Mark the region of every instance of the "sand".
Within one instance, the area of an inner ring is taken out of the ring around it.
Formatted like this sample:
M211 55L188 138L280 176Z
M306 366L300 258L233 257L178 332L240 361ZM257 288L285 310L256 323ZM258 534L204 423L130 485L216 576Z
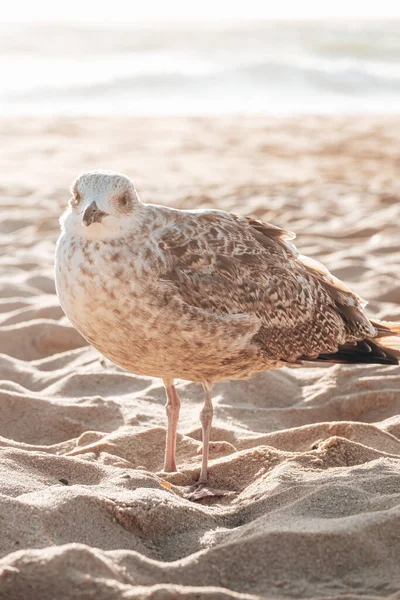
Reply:
M118 369L89 347L63 316L55 295L53 277L54 246L58 235L58 217L68 199L67 186L80 171L92 168L113 168L132 176L143 200L184 208L215 207L256 216L297 232L300 251L319 259L369 302L369 314L400 321L400 179L400 118L306 117L286 119L49 119L1 120L0 199L2 208L0 274L0 598L8 600L179 598L400 598L400 369L395 366L339 366L287 369L261 374L248 381L218 384L215 388L215 419L212 434L210 478L213 486L231 491L228 496L192 503L182 497L182 487L193 482L199 472L201 386L179 381L178 388L183 401L178 440L179 474L162 474L165 429L164 392L160 380L136 376Z

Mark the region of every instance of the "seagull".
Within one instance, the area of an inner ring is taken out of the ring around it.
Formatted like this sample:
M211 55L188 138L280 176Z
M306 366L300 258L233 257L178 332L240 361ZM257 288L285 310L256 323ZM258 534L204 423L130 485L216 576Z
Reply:
M192 500L223 493L210 487L208 477L209 443L213 416L212 389L216 381L248 378L255 373L285 366L313 363L373 363L385 365L398 364L400 355L400 324L369 319L364 312L365 302L317 261L300 254L292 242L295 235L276 226L251 217L240 216L219 210L180 210L159 205L142 203L132 181L125 175L110 171L90 171L80 175L70 188L72 196L60 220L61 232L56 249L55 276L58 298L67 317L88 342L115 364L137 374L162 378L166 392L167 427L164 472L176 472L176 435L181 402L175 386L176 378L201 383L204 389L204 404L200 414L202 430L202 460L199 478L186 495Z

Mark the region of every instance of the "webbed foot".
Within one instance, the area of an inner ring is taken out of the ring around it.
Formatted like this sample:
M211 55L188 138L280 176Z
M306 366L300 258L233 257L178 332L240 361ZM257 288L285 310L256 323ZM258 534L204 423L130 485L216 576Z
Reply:
M210 487L207 483L201 483L197 483L184 489L184 497L190 501L197 501L209 497L220 497L234 494L232 491L218 489Z

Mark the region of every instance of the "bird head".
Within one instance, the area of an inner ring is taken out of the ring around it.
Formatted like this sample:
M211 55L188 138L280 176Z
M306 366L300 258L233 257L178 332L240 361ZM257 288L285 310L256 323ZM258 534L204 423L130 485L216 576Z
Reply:
M134 220L138 209L142 205L132 181L128 177L119 173L110 171L90 171L80 175L71 186L71 196L66 210L60 219L61 229L76 234L91 240L100 240L112 237L117 237L127 231Z

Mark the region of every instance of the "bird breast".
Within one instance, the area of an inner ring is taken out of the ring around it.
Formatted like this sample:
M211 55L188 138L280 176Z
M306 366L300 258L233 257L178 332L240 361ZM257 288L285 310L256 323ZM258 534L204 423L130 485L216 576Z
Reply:
M65 232L58 241L56 255L55 276L57 293L63 310L76 329L95 347L114 362L137 372L142 372L139 360L149 345L149 321L155 310L143 301L145 288L152 285L130 246L126 248L116 242L108 243L84 240Z

